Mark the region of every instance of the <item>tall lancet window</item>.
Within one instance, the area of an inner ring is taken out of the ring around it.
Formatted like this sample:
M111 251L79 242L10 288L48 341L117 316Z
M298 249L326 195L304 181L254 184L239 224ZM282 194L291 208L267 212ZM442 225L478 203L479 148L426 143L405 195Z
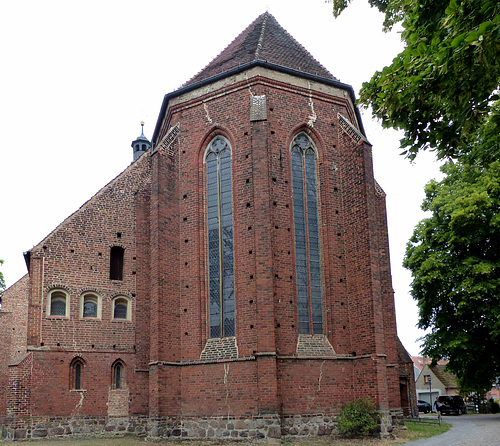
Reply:
M297 292L299 334L323 334L322 301L320 252L319 241L318 206L316 163L317 153L313 142L305 133L301 132L294 138L291 148L293 187L293 203Z
M232 205L231 154L231 148L228 140L221 136L217 136L208 145L205 155L207 186L207 218L208 240L208 268L209 290L209 321L211 338L231 337L235 335L234 271L233 236Z

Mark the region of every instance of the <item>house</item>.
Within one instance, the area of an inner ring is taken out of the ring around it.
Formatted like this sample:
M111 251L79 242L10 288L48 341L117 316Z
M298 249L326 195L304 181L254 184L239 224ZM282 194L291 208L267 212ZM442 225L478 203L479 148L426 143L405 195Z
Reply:
M126 432L154 437L258 439L335 434L335 417L347 403L359 397L371 398L383 416L382 431L412 407L411 368L397 337L386 219L385 194L373 177L372 148L363 130L352 87L337 80L267 13L262 14L204 69L178 89L165 96L151 143L143 134L132 143L134 162L24 255L29 273L4 293L0 321L0 415L2 438L17 439Z
M446 395L459 395L458 387L455 375L445 370L446 364L438 364L432 368L429 364L425 364L416 381L416 391L418 399L428 402L432 405L436 399L437 396Z

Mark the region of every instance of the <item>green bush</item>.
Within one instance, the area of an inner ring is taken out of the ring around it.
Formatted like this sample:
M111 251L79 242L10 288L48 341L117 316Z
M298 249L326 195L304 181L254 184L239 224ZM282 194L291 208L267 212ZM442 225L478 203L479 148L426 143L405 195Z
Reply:
M490 398L488 402L488 408L490 413L496 414L500 412L500 406L498 402L492 398Z
M342 409L337 419L337 427L340 433L347 436L358 435L365 435L374 431L377 426L379 415L376 410L374 403L368 399L360 398L351 402Z

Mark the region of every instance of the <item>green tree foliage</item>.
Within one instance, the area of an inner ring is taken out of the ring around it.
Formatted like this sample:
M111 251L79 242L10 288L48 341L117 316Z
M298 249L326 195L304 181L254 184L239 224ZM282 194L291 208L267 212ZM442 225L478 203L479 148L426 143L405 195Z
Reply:
M406 45L404 51L395 57L391 65L374 74L371 80L363 85L360 95L360 104L372 106L372 114L381 120L383 126L404 130L404 135L400 145L411 160L422 150L430 149L436 151L438 158L455 157L470 153L476 142L477 133L494 112L498 115L498 109L491 109L498 96L500 77L500 3L495 0L369 0L370 4L386 14L385 27L390 29L395 22L401 21L403 29L402 38ZM350 0L332 0L334 15L339 15L347 6Z
M412 292L419 305L419 326L424 329L431 328L432 332L425 336L423 353L433 358L449 358L448 368L457 375L461 391L479 391L490 388L494 378L500 376L500 277L500 161L495 161L484 166L449 162L442 168L446 176L441 182L431 181L426 187L426 197L421 209L431 212L431 216L419 222L408 244L404 264L413 273Z
M368 399L359 398L359 399L349 403L341 410L337 420L337 429L344 435L350 436L353 435L365 435L374 431L377 426L379 416L376 410L374 403Z
M385 30L401 21L405 49L395 57L390 65L375 73L370 81L364 84L360 94L360 104L371 105L373 115L381 120L383 126L402 130L404 135L401 141L402 154L413 160L421 150L433 150L439 159L449 160L443 169L446 176L441 182L432 181L427 187L423 208L432 215L419 223L408 245L404 265L413 273L412 293L420 308L419 327L433 330L424 339L424 353L434 359L449 358L448 368L456 374L463 392L474 391L482 394L500 374L500 268L499 260L500 244L500 146L500 3L496 0L369 0L370 4L385 14ZM334 16L339 15L348 5L351 0L332 0Z

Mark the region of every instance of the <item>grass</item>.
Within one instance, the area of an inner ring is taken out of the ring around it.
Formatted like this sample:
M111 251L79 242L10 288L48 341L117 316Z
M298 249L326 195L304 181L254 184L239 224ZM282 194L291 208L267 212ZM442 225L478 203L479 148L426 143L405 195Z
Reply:
M63 438L56 440L39 440L30 442L30 444L36 444L42 446L134 446L149 444L156 446L173 446L181 444L188 446L222 445L225 446L246 446L258 444L267 444L289 446L397 446L414 440L432 437L443 433L450 429L451 425L443 422L441 427L437 424L414 422L406 422L407 429L399 429L395 431L393 439L380 439L367 437L361 438L336 440L328 437L312 438L295 438L287 440L254 443L246 442L218 441L183 441L185 442L171 440L167 441L148 441L146 444L145 440L134 436L127 436L116 438L79 438L73 439Z

